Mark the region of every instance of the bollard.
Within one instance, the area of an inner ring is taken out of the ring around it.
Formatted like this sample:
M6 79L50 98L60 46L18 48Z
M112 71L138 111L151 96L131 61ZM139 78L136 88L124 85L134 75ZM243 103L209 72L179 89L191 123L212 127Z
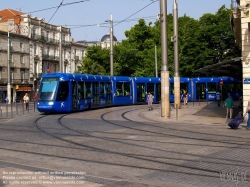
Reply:
M18 116L18 105L16 101L16 116Z
M6 104L6 119L8 119L8 104Z
M178 120L178 104L176 104L176 120Z
M35 111L35 107L36 101L34 101L34 113Z
M24 116L24 103L22 103L23 113Z
M208 104L208 99L207 101L207 106Z
M199 98L199 107L200 105L200 96Z
M1 120L2 118L2 106L0 109L1 115Z
M11 118L13 118L13 103L11 101Z
M27 104L28 108L27 109L29 114L29 103Z

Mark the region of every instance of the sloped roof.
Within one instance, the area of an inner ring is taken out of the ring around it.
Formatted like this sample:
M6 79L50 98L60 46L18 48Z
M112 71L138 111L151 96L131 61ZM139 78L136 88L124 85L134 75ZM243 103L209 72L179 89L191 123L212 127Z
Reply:
M1 18L0 22L8 22L9 19L12 19L18 16L19 19L21 18L22 20L22 17L19 17L19 15L25 14L25 13L15 10L7 8L4 9L0 11L0 15L2 19Z

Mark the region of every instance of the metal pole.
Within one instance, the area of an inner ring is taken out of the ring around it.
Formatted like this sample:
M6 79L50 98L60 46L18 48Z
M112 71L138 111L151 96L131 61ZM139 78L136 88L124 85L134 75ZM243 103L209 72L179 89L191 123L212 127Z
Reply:
M193 107L194 105L194 85L193 78L191 78L191 83L192 91L192 95Z
M7 82L8 80L7 87L7 95L8 99L7 103L10 103L11 101L11 92L10 77L10 34L8 31L8 45L7 54L8 52L7 57L7 77L8 75Z
M6 104L6 119L8 119L8 104Z
M158 77L158 66L157 63L158 65L157 60L157 47L155 44L155 76Z
M11 101L11 118L13 118L13 106L12 105L13 103Z
M110 75L113 76L113 25L112 14L110 14Z
M59 72L63 72L62 61L62 26L60 26L60 30L59 45Z
M178 120L178 104L176 104L176 120Z
M169 73L167 65L168 60L168 56L167 49L168 51L167 44L167 4L166 0L160 0L160 15L159 19L161 26L161 57L162 61L161 74L161 98L162 102L161 109L161 116L164 117L168 117L170 116L169 99Z
M178 9L177 0L174 0L173 7L173 14L174 32L173 40L174 44L174 64L175 68L174 79L174 95L175 103L178 104L179 108L181 107L180 92L180 85L179 68L179 60L178 43ZM188 92L188 90L185 91Z
M18 104L16 102L16 116L18 116Z

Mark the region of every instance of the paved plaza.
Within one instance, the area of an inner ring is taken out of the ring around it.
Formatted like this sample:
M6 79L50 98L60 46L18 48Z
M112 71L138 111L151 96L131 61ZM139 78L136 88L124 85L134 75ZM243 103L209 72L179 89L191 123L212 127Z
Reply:
M161 106L155 103L153 111L148 111L146 105L123 106L92 110L68 114L57 114L45 115L31 108L23 113L18 110L18 115L11 115L2 110L2 118L0 124L0 169L1 177L0 186L6 187L15 186L22 187L27 186L46 187L69 186L76 187L80 186L89 187L164 187L219 186L250 186L249 180L250 164L249 160L250 150L250 131L246 130L246 121L236 130L230 129L227 124L230 120L226 116L226 108L218 107L215 102L190 103L178 110L171 106L171 113L170 118L161 118ZM234 116L243 109L234 107Z

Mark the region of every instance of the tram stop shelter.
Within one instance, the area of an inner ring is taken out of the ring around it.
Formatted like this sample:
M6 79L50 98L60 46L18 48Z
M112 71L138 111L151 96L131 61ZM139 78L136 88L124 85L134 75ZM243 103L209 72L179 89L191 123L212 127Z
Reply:
M236 78L240 80L242 79L242 64L240 56L229 60L224 61L216 63L216 64L209 65L205 67L196 70L196 72L207 75L208 76L223 76L232 77Z

